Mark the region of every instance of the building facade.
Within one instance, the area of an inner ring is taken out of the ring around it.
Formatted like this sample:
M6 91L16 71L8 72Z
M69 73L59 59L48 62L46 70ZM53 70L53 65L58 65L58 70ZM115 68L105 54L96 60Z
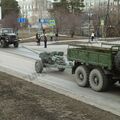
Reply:
M109 1L109 4L112 5L116 3L114 0L91 0L84 0L84 3L86 7L90 7L91 6L92 7L100 5L107 5L108 3L108 1Z
M46 0L20 0L18 1L21 8L21 17L23 17L27 18L30 24L34 24L38 22L40 20L38 19L45 18L49 18L48 6L49 2Z

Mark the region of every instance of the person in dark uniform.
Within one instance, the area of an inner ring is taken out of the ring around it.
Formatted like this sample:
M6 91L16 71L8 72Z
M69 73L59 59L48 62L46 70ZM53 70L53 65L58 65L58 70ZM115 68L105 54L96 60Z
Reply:
M56 39L55 39L57 42L58 38L58 32L56 32L55 35Z
M40 45L41 39L40 34L36 33L36 35L37 45Z
M44 48L47 48L47 37L44 33Z

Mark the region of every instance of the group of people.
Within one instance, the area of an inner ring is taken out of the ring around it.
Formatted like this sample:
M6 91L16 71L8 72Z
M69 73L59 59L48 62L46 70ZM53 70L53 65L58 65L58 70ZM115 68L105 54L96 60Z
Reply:
M36 33L36 35L37 45L40 45L41 43L41 35L38 33ZM44 33L43 35L44 43L44 48L47 48L47 37Z
M42 44L41 43L41 36L43 38L44 44L44 48L47 48L47 41L48 41L47 37L45 33L45 31L43 31L43 36L42 36L38 33L36 33L37 46L38 45ZM90 42L94 41L95 37L95 33L93 31L91 34L91 40L88 42L92 41ZM58 33L59 32L55 33L56 41L58 38ZM51 40L52 42L53 38L52 36L50 40Z
M47 48L47 43L48 39L45 33L45 31L43 31L43 36L40 35L42 34L36 33L37 46L38 45L42 44L41 43L41 39L43 39L44 43L44 48ZM55 34L56 40L58 39L58 33ZM52 35L50 38L51 42L53 39Z

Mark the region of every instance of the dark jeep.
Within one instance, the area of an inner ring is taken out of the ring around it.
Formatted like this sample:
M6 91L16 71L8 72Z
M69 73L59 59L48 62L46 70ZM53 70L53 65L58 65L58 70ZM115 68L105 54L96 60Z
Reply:
M2 48L7 47L11 44L15 45L13 46L17 48L19 45L19 41L17 36L13 30L12 28L1 28L0 31L0 43Z

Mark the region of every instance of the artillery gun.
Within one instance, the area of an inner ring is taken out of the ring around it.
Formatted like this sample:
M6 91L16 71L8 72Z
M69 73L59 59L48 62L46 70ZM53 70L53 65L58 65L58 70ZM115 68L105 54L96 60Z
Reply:
M37 73L42 73L43 69L44 68L51 67L56 68L61 72L63 72L65 69L66 68L70 67L71 69L72 63L70 62L68 63L65 58L64 55L64 53L62 52L58 52L54 51L52 52L44 52L39 54L39 58L40 56L41 60L36 60L35 65L35 69Z

